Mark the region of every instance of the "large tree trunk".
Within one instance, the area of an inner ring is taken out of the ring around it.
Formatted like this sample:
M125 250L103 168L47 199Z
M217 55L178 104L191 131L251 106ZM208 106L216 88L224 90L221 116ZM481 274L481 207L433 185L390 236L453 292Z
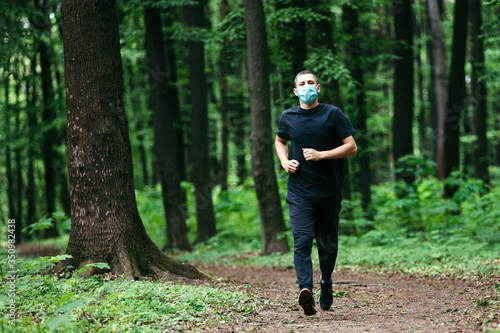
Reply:
M151 105L153 110L154 142L154 147L160 174L163 196L163 203L165 212L167 241L164 249L174 248L184 250L192 250L187 235L187 227L185 221L185 212L183 196L177 166L177 151L176 134L174 128L174 119L173 110L169 107L172 103L174 97L170 90L166 74L167 70L166 59L163 41L162 22L159 9L144 7L146 31L146 48L148 60Z
M395 13L394 12L395 31L395 54L396 58L394 61L394 84L393 88L394 94L393 138L393 147L394 161L396 162L402 157L406 155L413 154L413 137L414 93L413 32L413 25L412 0L404 0L394 5ZM400 180L404 180L408 183L414 182L414 174L408 174L396 173L396 179Z
M264 13L261 0L244 0L246 23L249 82L251 113L251 133L250 138L251 146L252 168L256 193L259 204L263 243L264 248L263 253L268 254L280 251L284 253L290 251L286 237L278 238L279 234L285 231L285 227L280 199L273 162L271 118L270 105L270 92L268 55Z
M446 54L445 39L440 19L440 14L438 4L438 0L427 0L428 9L434 42L434 70L433 74L434 82L434 92L437 117L437 128L435 132L436 150L436 159L438 166L438 176L441 180L445 178L445 169L444 165L445 151L445 142L444 125L446 109L446 95L445 90L446 68Z
M360 166L359 171L355 177L350 177L357 179L358 187L361 193L363 210L367 213L371 200L370 185L372 172L370 167L369 144L369 138L367 132L367 126L366 99L361 55L362 49L362 45L354 45L355 39L353 37L357 35L359 28L358 11L349 5L344 5L342 8L342 21L344 28L345 35L349 37L348 48L349 50L348 57L351 61L349 65L353 78L359 85L356 86L354 94L355 109L349 112L355 111L351 117L354 121L353 124L357 131L356 140L360 148L359 159Z
M60 263L56 269L71 265L77 270L89 263L105 262L110 265L112 274L123 275L128 279L147 274L170 277L176 274L192 278L206 277L203 273L193 267L171 258L162 252L148 236L138 213L133 184L133 168L127 118L124 108L122 63L120 55L120 45L115 1L97 0L90 1L76 0L63 0L62 5L64 58L66 86L68 167L71 191L71 232L66 252L73 257ZM89 269L85 275L93 274L97 270Z
M475 133L477 137L477 141L474 145L474 176L485 181L487 183L489 182L488 163L488 144L486 136L487 104L487 93L484 75L484 55L482 31L482 9L480 0L468 0L471 2L470 7L470 20L471 34L470 38L472 43L472 54L471 97L471 101L473 109Z
M195 243L204 242L216 234L216 228L212 197L212 188L216 183L210 179L208 136L208 121L207 90L205 70L205 64L204 45L202 41L196 40L188 41L189 58L192 116L191 114L192 162L192 176L195 189L197 220L197 235ZM191 27L203 28L205 20L204 15L205 0L200 0L198 4L193 6L187 6L183 8L183 16L186 26Z
M444 127L445 142L444 145L445 151L444 178L449 177L453 171L460 169L460 126L462 114L464 109L465 93L465 62L466 50L467 28L467 20L468 0L457 0L455 3L453 33L452 56L451 65L448 83L448 97L446 107L446 113ZM445 186L445 197L452 197L458 188L455 186Z

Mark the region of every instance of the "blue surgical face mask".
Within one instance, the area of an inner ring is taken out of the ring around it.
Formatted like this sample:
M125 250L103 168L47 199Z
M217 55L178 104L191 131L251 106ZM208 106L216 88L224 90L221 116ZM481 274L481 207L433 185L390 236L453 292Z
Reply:
M312 103L316 100L317 96L317 87L308 84L297 88L298 94L299 99L304 103L308 105Z

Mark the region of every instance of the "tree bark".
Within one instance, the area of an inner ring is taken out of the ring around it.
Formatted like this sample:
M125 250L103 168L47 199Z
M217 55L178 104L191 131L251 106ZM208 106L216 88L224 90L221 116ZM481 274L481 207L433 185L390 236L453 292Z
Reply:
M285 231L285 226L274 166L272 144L273 140L271 123L270 100L269 65L264 13L261 0L244 0L244 4L246 23L249 82L251 113L251 131L250 138L251 146L252 168L256 193L259 205L263 243L264 248L263 253L268 254L281 251L283 253L288 252L289 248L286 237L278 238L279 234Z
M167 79L167 71L166 58L163 40L162 25L160 10L149 7L144 7L146 32L146 50L148 61L149 84L151 104L153 111L154 143L154 147L160 174L166 223L166 229L167 241L164 250L173 248L183 250L192 250L187 235L187 228L185 220L185 210L182 190L180 184L180 177L178 173L176 134L174 128L174 117L172 109L168 106L172 105L174 96L169 88L169 83Z
M134 189L132 156L123 96L123 78L117 17L115 1L97 0L88 1L78 0L63 0L62 5L62 16L65 29L63 39L66 87L68 164L71 196L71 232L66 252L73 257L58 264L56 270L72 265L77 270L90 263L105 262L109 264L112 273L125 276L128 280L143 275L153 275L173 278L178 275L194 278L207 277L194 267L180 262L164 254L152 241L147 234L138 212ZM86 276L96 273L97 269L92 268L84 272Z
M188 43L190 76L191 100L192 114L191 118L192 158L192 176L195 189L197 220L197 235L195 243L204 242L216 234L216 228L212 197L212 188L216 182L210 179L209 158L207 87L206 82L204 45L202 41L190 40ZM205 0L200 0L197 5L183 7L183 17L187 27L203 28L205 20L204 16Z
M445 150L444 177L449 177L453 171L460 169L460 126L462 114L464 109L465 93L465 62L466 50L467 28L467 20L468 0L459 0L455 1L453 32L452 57L448 85L448 89L444 129L445 141L444 146ZM445 197L451 198L458 188L455 186L445 186Z
M406 155L413 154L413 134L412 136L414 109L414 86L413 23L412 0L404 0L394 4L393 8L394 12L395 32L395 54L396 58L394 61L394 86L393 84L394 98L393 135L393 147L394 161L397 162L402 157ZM396 173L396 179L412 183L415 179L413 173Z
M472 44L472 57L471 61L472 65L471 86L471 101L473 110L475 133L477 137L477 141L474 145L474 155L473 159L474 163L474 176L489 184L488 161L488 144L486 136L487 128L487 89L484 74L484 56L482 22L482 9L480 0L470 0L470 9L469 13L470 17L471 36L470 37Z
M446 53L445 40L440 18L440 13L438 7L438 0L427 0L429 16L434 40L434 70L433 74L434 80L434 92L437 116L437 127L435 135L436 147L436 159L438 166L438 177L443 180L446 177L445 172L445 138L444 127L446 108L446 93L445 89L446 69Z

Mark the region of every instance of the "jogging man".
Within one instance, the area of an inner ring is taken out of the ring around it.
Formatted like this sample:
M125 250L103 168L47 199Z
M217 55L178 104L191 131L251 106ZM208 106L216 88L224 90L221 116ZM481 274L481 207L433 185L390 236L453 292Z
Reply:
M333 299L331 276L334 270L338 249L338 233L339 215L341 208L341 191L344 178L343 171L343 158L357 155L357 146L352 135L355 131L348 119L338 107L326 104L319 104L317 96L321 89L314 74L309 71L301 71L295 78L294 94L299 97L300 105L286 110L282 113L275 142L276 151L282 166L289 175L286 201L289 205L291 227L294 240L294 264L300 290L299 297L299 305L303 308L305 315L312 315L316 313L313 295L313 270L311 256L313 238L316 238L321 272L321 291L319 301L320 307L324 310L330 309ZM287 141L291 141L291 152L288 151Z

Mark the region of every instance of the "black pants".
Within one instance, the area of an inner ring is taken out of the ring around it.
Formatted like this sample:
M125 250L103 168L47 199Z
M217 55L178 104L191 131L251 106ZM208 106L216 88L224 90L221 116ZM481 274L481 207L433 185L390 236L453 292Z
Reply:
M289 209L292 233L294 240L294 262L298 283L300 289L309 288L312 292L313 282L313 272L311 256L312 246L314 237L316 238L320 267L323 281L329 281L333 272L335 266L338 250L338 233L339 215L341 208L341 196L336 196L324 198L320 197L307 197L292 191L288 191L286 200L289 205Z

